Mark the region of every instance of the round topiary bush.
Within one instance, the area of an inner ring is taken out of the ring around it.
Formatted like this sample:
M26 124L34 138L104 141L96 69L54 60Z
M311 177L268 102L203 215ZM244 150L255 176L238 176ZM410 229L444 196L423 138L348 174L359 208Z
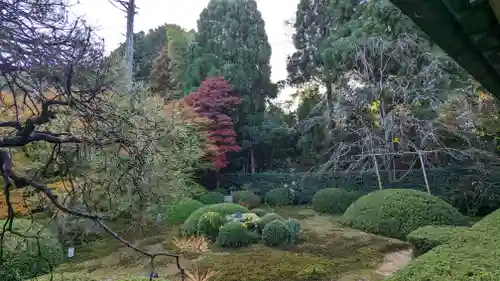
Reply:
M243 205L246 207L250 208L254 208L260 205L260 197L254 194L253 192L244 190L242 191L237 191L232 193L233 198L233 202L237 204Z
M185 221L181 226L181 230L183 235L188 236L196 235L198 230L198 224L200 217L204 214L208 212L215 212L220 214L224 219L225 216L233 214L237 212L244 213L248 213L249 211L247 208L238 204L228 203L218 203L220 204L207 205L200 208L192 213Z
M262 238L266 245L270 246L274 246L284 244L290 242L290 231L286 226L283 221L275 220L268 223L264 228L262 232Z
M222 203L224 203L224 196L223 194L219 192L212 191L201 195L199 198L199 201L204 204L207 205Z
M338 188L326 188L322 189L315 193L312 200L313 209L317 212L321 213L338 214L342 214L357 198L357 193L351 192Z
M224 223L224 219L219 213L215 212L207 212L201 216L198 222L198 233L196 233L200 236L204 236L211 240L211 241L215 241L218 235L219 229Z
M38 239L34 238L24 238L10 232L4 233L3 248L3 261L0 265L0 280L19 281L29 279L49 272L50 268L57 266L63 259L62 247L59 242L56 234L51 230L29 220L15 218L13 224L13 230L27 236L38 237ZM4 225L6 221L0 221L0 225ZM38 244L37 240L39 241L40 249L38 249Z
M395 238L403 239L411 232L423 226L430 225L454 225L459 226L468 224L467 219L448 203L439 198L420 191L408 189L388 189L373 192L366 195L355 201L345 212L342 219L343 223L354 228L373 233Z
M243 223L239 222L228 222L219 229L219 233L217 237L216 244L222 247L226 247L235 248L247 245L251 243L257 239L253 234L249 232Z
M183 198L177 202L168 210L167 215L167 220L175 224L179 224L184 222L192 213L204 206L204 204L196 200L189 198Z
M259 230L262 231L267 224L272 221L276 220L283 221L283 218L279 215L275 213L267 213L267 214L260 218L256 223Z
M266 203L272 206L282 206L291 204L293 200L293 197L290 191L290 189L286 188L275 188L268 191L265 196Z

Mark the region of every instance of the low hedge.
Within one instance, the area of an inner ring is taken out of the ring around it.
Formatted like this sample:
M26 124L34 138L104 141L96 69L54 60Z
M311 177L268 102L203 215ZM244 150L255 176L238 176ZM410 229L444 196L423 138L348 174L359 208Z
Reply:
M240 222L228 222L219 229L219 233L216 242L217 245L222 247L235 248L245 246L254 242L260 238L252 233L248 231L244 224Z
M477 232L468 227L452 226L424 226L410 233L407 237L407 241L413 245L414 249L414 256L419 256L440 245L448 243L452 241L456 241L465 242L471 239L475 239Z
M348 226L368 232L389 237L403 239L411 232L421 227L428 225L448 225L459 226L468 225L468 221L466 217L461 214L449 204L439 198L420 191L405 189L387 189L373 192L361 197L349 206L343 215L342 222Z
M219 192L218 192L213 191L202 194L199 198L199 201L204 204L207 205L222 203L224 203L224 196L223 194Z
M397 271L390 277L385 281L491 281L499 281L500 271L500 237L498 233L500 222L498 218L500 214L500 210L497 210L477 223L471 228L464 231L457 231L449 241L420 256L402 270Z
M175 203L174 203L172 207L168 210L167 215L167 220L172 223L176 224L180 224L184 222L192 213L204 206L204 204L196 200L189 198L184 198Z
M317 212L323 213L336 214L341 214L359 197L357 193L338 188L325 188L315 193L312 200L313 209Z
M29 220L15 218L13 224L13 230L23 235L35 238L25 238L10 232L4 233L3 246L3 261L0 265L0 280L19 281L32 278L49 272L50 268L56 267L63 259L63 253L61 244L59 243L57 235L51 230ZM4 227L5 221L0 221L0 227Z
M229 203L222 203L218 204L208 205L198 209L189 216L181 226L181 231L183 235L188 236L197 235L197 229L199 220L202 215L208 212L215 212L220 214L223 218L228 215L238 212L244 213L248 213L250 211L245 207L237 204Z
M233 198L233 202L237 204L243 205L249 208L254 208L260 205L260 197L256 195L252 192L250 191L245 190L241 191L237 191L232 193Z

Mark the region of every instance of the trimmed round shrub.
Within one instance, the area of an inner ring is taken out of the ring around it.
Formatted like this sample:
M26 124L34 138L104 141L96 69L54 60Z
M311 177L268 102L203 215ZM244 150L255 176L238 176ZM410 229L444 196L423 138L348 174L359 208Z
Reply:
M34 238L26 238L7 232L4 234L3 247L3 261L0 265L0 280L18 281L29 279L49 272L50 268L58 265L63 259L63 252L61 244L59 243L57 235L51 230L29 220L15 218L13 224L13 230L24 235L38 237L38 239ZM1 226L5 225L5 221L0 221ZM37 240L39 241L40 249L38 249L38 244Z
M193 212L184 222L181 227L181 231L183 235L188 236L196 235L198 230L198 224L200 217L204 214L208 212L215 212L220 214L224 219L225 216L233 214L237 212L244 213L248 213L249 211L247 208L238 204L228 203L218 203L220 204L207 205L200 208Z
M314 196L312 200L313 209L317 212L321 213L338 214L342 214L358 197L356 193L347 191L339 188L326 188L318 191Z
M500 235L500 209L498 209L485 217L473 225L472 229L473 228L480 231L484 231L493 234Z
M448 203L439 198L420 191L408 189L388 189L373 192L366 195L355 201L345 212L342 219L343 223L354 228L368 232L389 237L403 239L411 232L423 226L430 225L450 225L459 226L468 224L467 219Z
M253 214L254 213L260 217L264 217L263 216L268 213L267 212L265 209L259 208L255 208L250 210Z
M198 222L198 233L196 233L200 236L204 236L211 240L211 241L215 241L217 237L219 230L219 229L224 223L224 219L219 213L215 212L207 212L201 216Z
M276 220L283 221L283 218L279 215L275 213L268 213L259 219L256 223L259 230L262 231L267 224L272 221Z
M290 240L292 243L296 241L298 236L299 235L301 231L301 227L299 221L295 219L291 218L288 219L283 222L288 229L290 233Z
M451 242L467 242L467 240L474 239L477 235L478 232L468 227L452 226L434 226L430 225L419 228L407 235L407 241L413 245L414 249L414 255L419 256L440 245Z
M275 188L268 191L265 196L266 203L272 206L282 206L291 204L293 200L293 196L289 188Z
M260 205L260 198L252 192L250 191L242 190L244 191L237 191L232 193L233 198L233 202L237 204L243 205L246 207L250 208L254 208Z
M199 201L204 204L207 205L222 203L224 203L224 196L222 193L218 192L211 191L201 195L199 198Z
M290 242L290 231L286 226L283 221L275 220L268 223L264 228L262 232L262 238L266 245L270 246L274 246L284 244Z
M219 233L217 237L216 244L222 247L236 248L238 247L245 246L255 241L256 241L256 237L251 233L247 229L243 223L239 222L228 222L219 229Z
M167 214L167 220L172 223L177 224L183 223L192 213L204 206L204 204L196 200L189 198L183 198L176 202L169 210Z

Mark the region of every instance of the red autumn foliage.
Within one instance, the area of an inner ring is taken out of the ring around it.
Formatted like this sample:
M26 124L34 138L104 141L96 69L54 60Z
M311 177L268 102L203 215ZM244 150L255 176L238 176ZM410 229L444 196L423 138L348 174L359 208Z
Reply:
M234 123L231 116L236 109L237 105L241 104L242 100L223 77L213 77L205 79L196 92L194 92L184 98L185 103L194 109L198 115L212 121L206 127L208 140L215 145L216 151L209 154L210 159L215 169L220 169L226 167L228 163L227 154L232 151L239 151L240 149L236 142L236 133L234 129Z

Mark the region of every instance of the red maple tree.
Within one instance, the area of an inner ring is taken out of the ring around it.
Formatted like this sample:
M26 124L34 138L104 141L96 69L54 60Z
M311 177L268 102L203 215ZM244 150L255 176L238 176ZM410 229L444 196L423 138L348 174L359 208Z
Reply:
M220 169L226 167L228 163L227 154L232 151L239 151L240 149L236 142L236 134L233 120L231 116L238 106L242 101L241 97L232 89L228 82L222 77L211 77L203 81L197 91L190 94L184 98L185 103L193 108L201 116L212 121L206 126L207 130L207 137L209 141L215 145L216 149L208 155L215 169Z

